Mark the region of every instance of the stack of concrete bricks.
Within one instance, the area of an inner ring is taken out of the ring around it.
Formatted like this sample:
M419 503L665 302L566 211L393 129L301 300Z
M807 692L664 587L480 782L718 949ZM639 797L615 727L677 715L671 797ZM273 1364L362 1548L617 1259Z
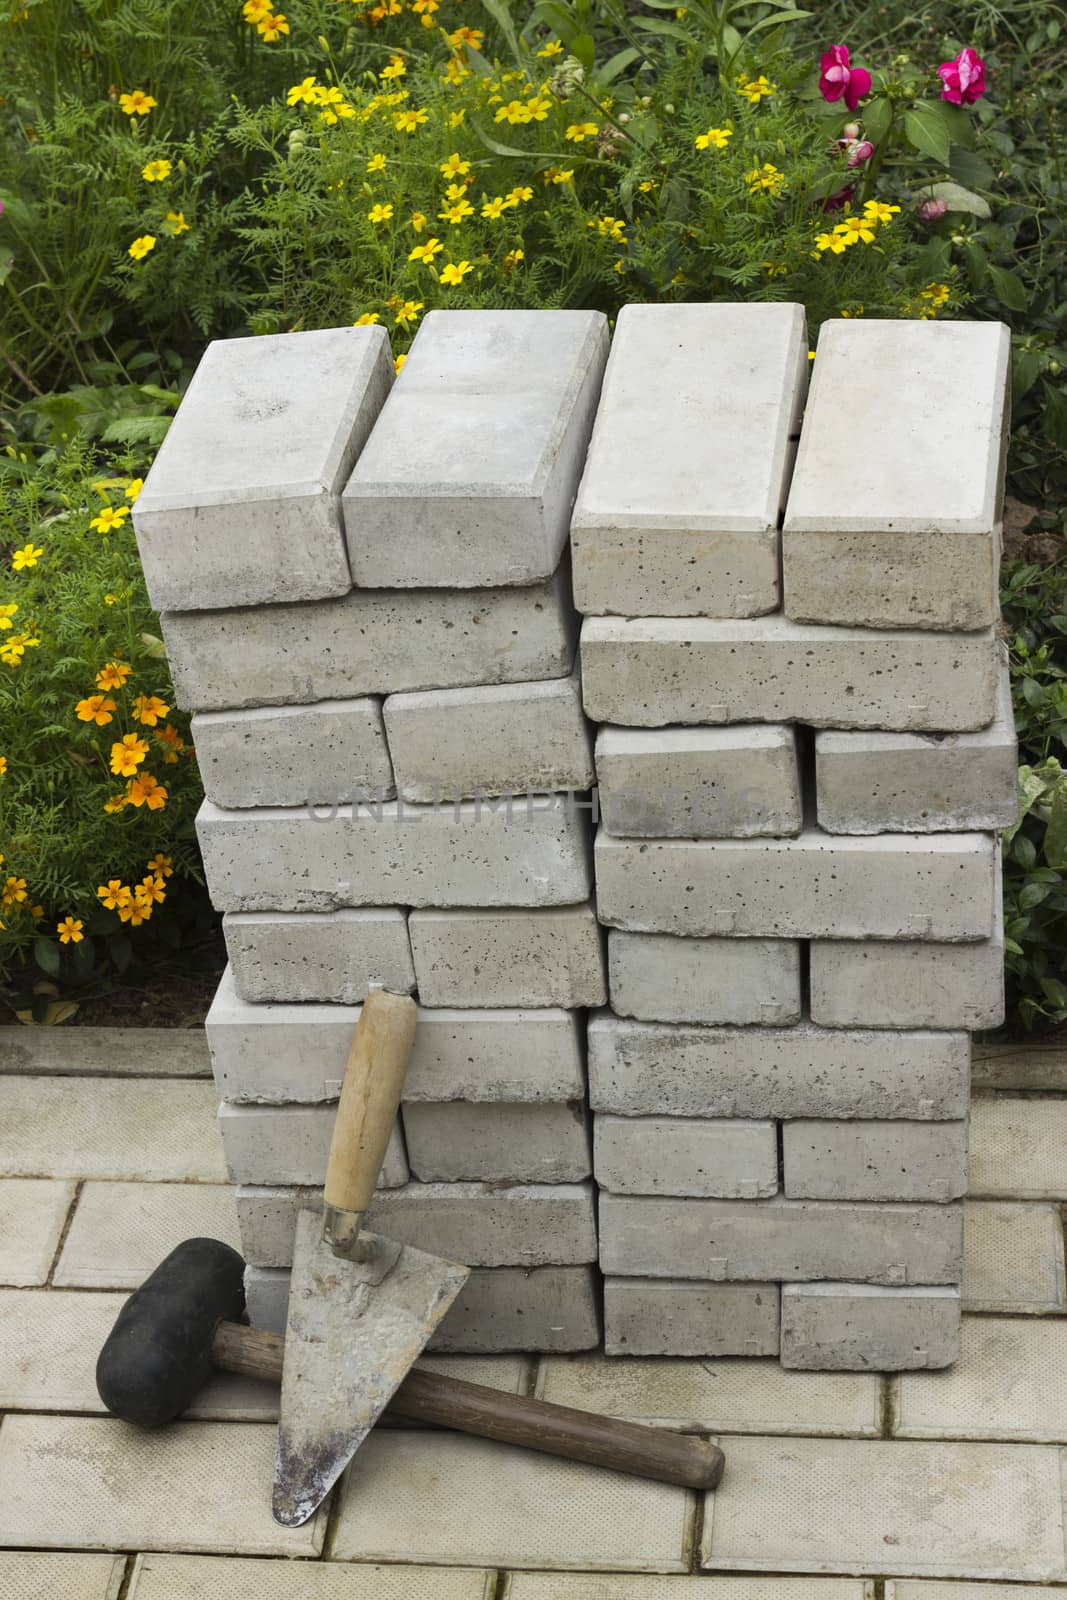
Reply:
M333 1113L360 1003L374 982L419 997L416 1049L369 1225L474 1267L471 1280L438 1334L438 1349L590 1348L601 1338L595 1209L584 1062L584 1010L607 1000L602 940L592 903L591 742L581 706L567 549L569 521L608 353L607 322L594 312L430 314L396 383L384 331L365 327L229 342L209 348L140 496L135 521L151 597L160 612L179 703L190 710L206 795L197 826L209 888L223 921L230 962L207 1021L226 1158L235 1183L253 1321L282 1326L297 1208L320 1205Z
M810 392L803 311L795 306L626 307L619 319L571 532L586 714L595 721L601 819L595 850L599 918L608 927L610 1008L590 1020L588 1064L605 1292L605 1346L610 1353L778 1355L791 1368L947 1366L958 1352L971 1032L1001 1020L1003 940L996 834L1015 814L1015 745L996 594L1010 340L1002 325L843 321L823 325Z

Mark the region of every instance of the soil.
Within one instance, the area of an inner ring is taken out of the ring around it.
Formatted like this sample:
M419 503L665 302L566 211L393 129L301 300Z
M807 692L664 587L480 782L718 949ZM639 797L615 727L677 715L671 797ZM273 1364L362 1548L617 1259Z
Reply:
M171 974L147 977L139 987L117 989L106 995L82 1001L76 1013L65 1026L112 1027L155 1027L198 1028L202 1026L222 973L221 965L218 969L186 974Z
M1067 541L1057 532L1047 526L1052 518L1049 512L1008 497L1004 509L1004 556L1005 560L1020 560L1028 564L1043 566L1051 565L1067 554Z

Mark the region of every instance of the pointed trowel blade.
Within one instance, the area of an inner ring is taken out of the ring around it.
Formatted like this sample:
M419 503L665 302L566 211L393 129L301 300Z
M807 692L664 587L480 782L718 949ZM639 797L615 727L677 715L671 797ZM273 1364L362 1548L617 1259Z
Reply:
M300 1526L313 1515L389 1402L470 1275L467 1268L373 1234L360 1235L369 1259L358 1263L338 1257L322 1239L322 1216L301 1210L297 1221L287 1327L272 1509L275 1520L286 1527Z

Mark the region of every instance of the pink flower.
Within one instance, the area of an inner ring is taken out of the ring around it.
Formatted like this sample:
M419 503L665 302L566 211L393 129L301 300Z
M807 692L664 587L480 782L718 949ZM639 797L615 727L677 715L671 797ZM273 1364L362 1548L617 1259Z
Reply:
M932 198L924 201L920 208L920 217L927 222L935 222L944 217L948 209L947 203L944 199Z
M943 84L941 99L957 105L969 105L975 103L985 92L985 64L973 48L967 47L961 51L960 55L953 61L942 64L937 70Z
M824 211L835 212L841 210L854 198L855 188L854 184L849 184L824 199L821 207Z
M874 145L868 140L860 140L856 138L842 138L837 141L839 149L847 154L847 167L853 168L863 164L871 159L874 153Z
M869 92L871 85L871 76L864 68L851 68L849 48L844 45L834 45L820 58L820 69L819 90L826 102L833 103L843 98L849 110L854 112L860 99Z

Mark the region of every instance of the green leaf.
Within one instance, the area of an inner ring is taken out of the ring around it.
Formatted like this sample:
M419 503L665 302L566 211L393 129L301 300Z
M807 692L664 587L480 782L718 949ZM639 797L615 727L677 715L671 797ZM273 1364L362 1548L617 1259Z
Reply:
M133 954L131 942L125 934L117 933L108 942L108 952L117 971L122 974L127 970Z
M996 181L994 169L982 156L956 145L952 150L949 165L950 176L957 182L968 187L992 188Z
M1033 882L1028 882L1021 891L1018 902L1021 909L1026 910L1032 909L1046 899L1051 892L1051 885Z
M516 28L505 0L482 0L483 6L497 24L506 40L513 57L518 61L522 61L522 52Z
M688 31L676 23L657 19L637 17L633 19L633 26L643 31L678 40L692 48L696 42Z
M989 263L986 268L998 301L1009 310L1020 311L1026 310L1028 305L1028 295L1024 283L1012 269L1001 268Z
M609 59L596 73L596 80L598 84L605 85L609 84L622 72L628 67L641 58L641 52L633 47L627 47Z
M950 211L969 213L987 220L991 215L990 206L985 199L954 182L943 181L924 186L919 192L921 198L933 198L945 201Z
M1062 392L1046 380L1042 386L1044 399L1043 425L1045 434L1062 450L1067 450L1067 401Z
M1032 869L1036 866L1037 856L1036 847L1033 841L1025 835L1020 834L1013 841L1011 852L1014 859L1025 869Z
M59 976L61 961L60 945L38 934L34 943L34 957L39 968L50 976L55 977Z
M1044 367L1044 357L1037 351L1018 349L1013 355L1012 394L1013 404L1018 404L1030 390ZM1055 625L1055 617L1051 619Z
M880 97L865 108L863 115L863 133L876 146L883 140L888 132L892 119L892 104L887 98Z
M0 251L0 286L5 283L14 265L14 255L9 251Z
M904 118L904 132L914 149L944 165L948 166L951 144L948 132L940 120L924 113L925 103L921 102L912 109L906 112Z
M1049 866L1061 870L1067 870L1067 784L1062 783L1054 795L1044 842L1044 854Z

